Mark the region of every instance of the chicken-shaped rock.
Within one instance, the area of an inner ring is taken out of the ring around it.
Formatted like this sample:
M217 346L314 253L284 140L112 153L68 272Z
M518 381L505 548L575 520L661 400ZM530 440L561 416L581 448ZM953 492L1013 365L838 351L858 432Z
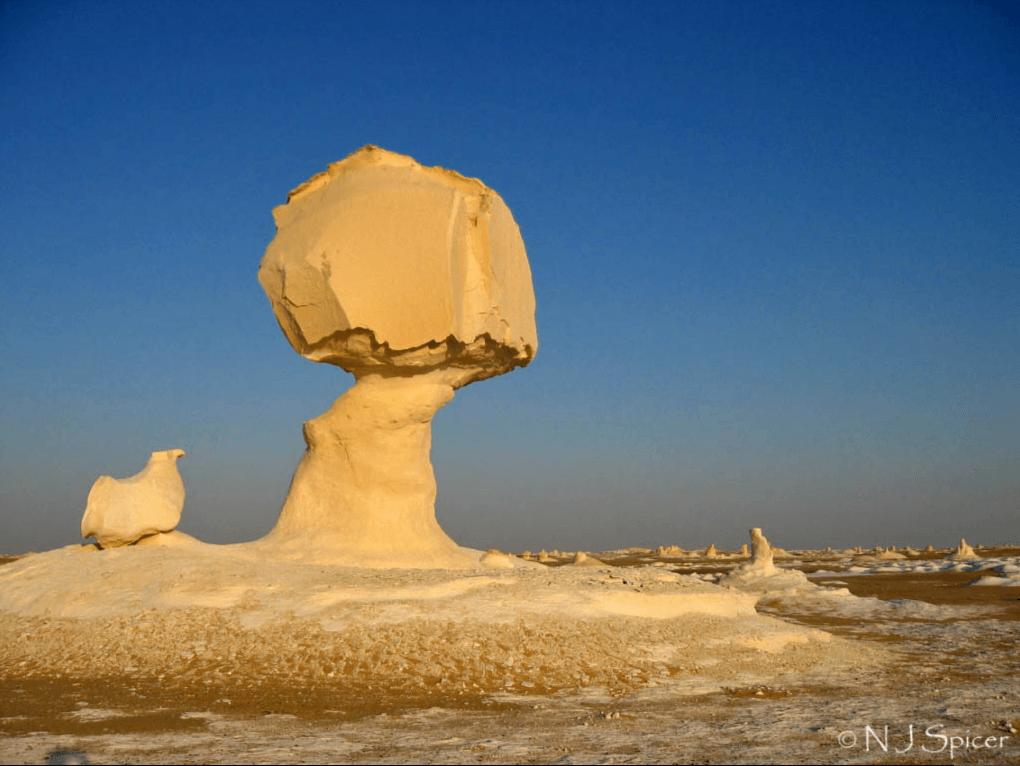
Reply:
M81 524L81 533L84 538L94 536L103 549L133 544L144 536L173 530L179 522L185 499L185 487L177 466L177 460L186 454L181 448L153 452L145 468L139 473L129 478L120 480L102 475L94 484L88 496L86 509Z

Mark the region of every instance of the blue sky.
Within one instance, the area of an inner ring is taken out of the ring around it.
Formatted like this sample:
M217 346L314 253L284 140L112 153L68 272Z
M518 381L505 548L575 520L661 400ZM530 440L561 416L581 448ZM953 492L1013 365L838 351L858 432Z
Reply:
M354 380L347 372L301 359L287 344L254 275L274 231L271 210L305 179L368 142L479 178L501 194L521 227L534 276L540 349L530 367L465 388L434 420L433 457L439 485L437 517L456 541L476 547L590 549L661 544L738 546L754 525L783 547L1020 542L1020 215L1020 28L1016 3L671 2L599 3L112 2L26 0L0 5L0 343L0 552L36 550L75 542L88 488L99 474L134 475L153 450L180 447L188 496L180 528L212 543L255 539L271 529L304 446L300 423L321 414Z

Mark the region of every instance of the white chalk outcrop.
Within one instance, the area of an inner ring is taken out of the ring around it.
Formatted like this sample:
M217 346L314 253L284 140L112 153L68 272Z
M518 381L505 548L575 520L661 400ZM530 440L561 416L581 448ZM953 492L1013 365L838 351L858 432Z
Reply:
M751 558L746 562L737 566L719 580L720 584L725 584L743 589L749 589L761 592L788 590L797 590L815 587L800 570L792 569L781 569L775 566L774 559L777 549L772 547L759 528L752 528L750 532L752 549Z
M882 550L875 555L875 558L882 560L902 560L908 558L903 554L890 548L886 550Z
M596 567L607 566L605 562L582 551L576 552L572 562L572 566L583 566Z
M110 548L132 544L146 536L173 530L179 522L185 499L185 487L177 466L177 460L186 455L182 449L153 452L145 468L139 473L129 478L120 480L107 476L100 476L91 488L81 524L81 533L84 538L95 537L101 547Z
M763 534L761 528L752 528L750 532L752 548L752 552L750 560L734 568L728 577L732 578L773 576L779 574L781 570L776 568L773 561L773 551L768 541Z
M283 332L297 352L313 361L335 364L354 374L358 381L325 414L305 424L306 452L297 469L277 524L262 543L299 558L351 566L433 568L477 566L481 552L460 548L436 523L434 507L436 486L430 458L431 420L460 387L529 364L536 351L535 303L530 270L519 229L502 198L481 182L441 168L426 168L406 156L367 146L332 166L289 194L287 204L273 210L278 230L262 261L258 275Z
M956 551L946 557L948 560L970 560L982 558L966 541L964 538L961 538L960 543Z

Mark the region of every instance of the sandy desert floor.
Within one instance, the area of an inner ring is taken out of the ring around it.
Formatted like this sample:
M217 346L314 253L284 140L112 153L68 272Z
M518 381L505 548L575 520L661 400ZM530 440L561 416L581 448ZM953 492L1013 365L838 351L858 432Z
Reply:
M114 591L104 611L91 609L96 598L74 570L47 595L19 599L17 583L61 562L88 561L88 579L109 580L133 554L51 552L2 561L0 589L9 602L0 618L0 761L44 764L56 750L78 751L94 763L222 762L483 763L1019 763L1020 759L1020 587L971 584L986 576L1010 578L1020 569L1020 548L983 549L981 561L946 563L945 550L894 560L832 552L797 552L777 564L808 573L811 585L774 583L742 596L758 612L678 613L669 619L649 619L632 606L687 590L695 597L742 558L666 557L633 550L596 554L607 566L572 567L566 554L545 568L464 576L422 571L394 575L350 570L305 572L293 582L271 571L236 586L220 577L217 592L202 594L186 568L174 570L167 551L143 554L159 591L147 591L149 580ZM419 612L412 631L398 613L409 588L415 589ZM521 618L521 603L555 603L553 608ZM592 609L608 598L623 605L611 616ZM564 604L564 594L592 593L592 601ZM155 608L130 600L134 588ZM295 607L280 610L268 593Z

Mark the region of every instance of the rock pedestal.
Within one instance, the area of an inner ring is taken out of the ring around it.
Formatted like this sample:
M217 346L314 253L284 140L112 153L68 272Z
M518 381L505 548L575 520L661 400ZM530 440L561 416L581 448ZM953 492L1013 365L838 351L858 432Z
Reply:
M297 469L276 525L265 541L304 557L366 567L452 568L473 566L478 558L463 551L441 528L435 518L436 483L430 458L431 420L437 411L452 400L459 373L438 369L420 376L387 378L377 375L364 376L323 415L306 423L303 429L308 448Z

